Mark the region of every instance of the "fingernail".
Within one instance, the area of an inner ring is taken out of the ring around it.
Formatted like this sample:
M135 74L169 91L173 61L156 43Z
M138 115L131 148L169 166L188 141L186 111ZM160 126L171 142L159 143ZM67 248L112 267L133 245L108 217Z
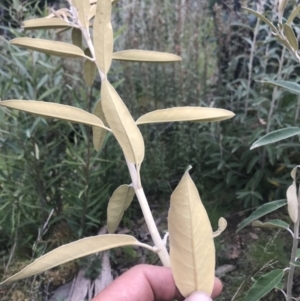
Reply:
M192 293L187 299L184 300L187 301L212 301L212 299L206 294L202 292L196 292Z

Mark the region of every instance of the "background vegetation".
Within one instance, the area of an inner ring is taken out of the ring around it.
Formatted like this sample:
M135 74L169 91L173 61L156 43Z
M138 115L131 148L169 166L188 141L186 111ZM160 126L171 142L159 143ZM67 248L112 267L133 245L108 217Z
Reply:
M114 62L112 66L112 80L134 116L156 109L182 105L198 105L227 108L236 113L235 119L216 124L183 124L144 125L142 130L146 143L146 158L142 167L145 191L151 202L152 209L165 211L169 205L169 196L189 163L193 166L192 174L214 224L220 212L224 215L232 216L241 211L253 208L265 202L285 197L289 172L300 160L295 138L280 144L250 151L250 144L263 134L282 127L295 125L299 115L300 99L296 96L261 84L260 79L288 79L298 81L299 67L292 57L275 41L266 25L261 23L254 17L242 11L240 0L188 0L178 1L144 0L136 1L122 0L114 7L115 40L119 49L137 48L171 52L182 56L183 63L158 65ZM2 109L0 119L0 252L4 262L0 270L5 275L14 257L29 259L72 239L97 233L100 226L105 224L106 208L109 197L115 188L129 179L121 153L115 141L108 135L105 145L97 154L93 149L90 130L84 126L77 126L59 121L33 117L28 114ZM82 81L82 68L80 62L55 58L11 46L8 41L14 36L22 36L21 23L36 14L46 15L43 5L38 6L34 3L22 4L16 0L8 6L3 4L1 8L0 65L0 99L36 99L74 105L92 111L99 96L100 79L96 80L92 88L88 89ZM271 20L276 20L275 4L270 5L265 1L248 1L244 5L266 13ZM126 215L125 224L140 217L139 209L133 206ZM46 38L55 33L31 31L30 35ZM58 33L56 38L60 40L65 33Z

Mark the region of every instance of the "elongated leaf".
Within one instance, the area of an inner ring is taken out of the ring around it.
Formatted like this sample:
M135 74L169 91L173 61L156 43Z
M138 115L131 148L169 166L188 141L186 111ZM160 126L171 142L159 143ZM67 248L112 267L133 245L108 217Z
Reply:
M292 170L290 174L294 182L295 180L296 182L297 177L297 173L299 168L300 168L300 165L296 165L298 166L295 166Z
M284 36L283 38L281 34L273 34L274 36L278 41L279 42L284 46L291 51L294 51L292 47L288 41Z
M294 262L290 262L290 264L296 267L300 267L300 262L296 261L292 261Z
M126 106L113 87L105 78L102 82L101 95L102 107L107 121L112 131L120 145L123 151L126 158L132 163L139 164L143 161L145 148L143 138L140 131L134 121L131 115Z
M239 231L249 224L263 216L280 208L287 204L287 201L285 200L276 200L278 201L273 201L265 204L259 207L247 218L242 222L240 223L238 227L237 232Z
M97 6L95 5L91 5L90 10L88 15L88 19L90 20L95 17L96 11Z
M88 59L86 59L84 63L84 78L86 83L88 87L92 87L96 76L97 71L97 67L94 62L93 62Z
M2 106L27 112L47 117L56 118L72 122L84 124L97 127L106 128L103 123L99 118L94 115L87 112L81 109L71 106L48 102L28 100L7 100L5 101L0 101L0 106Z
M102 0L97 3L96 13L94 21L93 30L93 38L95 50L96 62L97 65L104 74L105 74L109 71L112 60L113 46L113 32L111 22L111 0Z
M215 255L215 250L211 225L204 207L202 203L196 187L189 175L187 171L174 191L171 196L171 204L168 217L168 225L170 244L170 257L172 272L174 276L175 282L181 294L185 297L194 291L199 290L211 295L214 283Z
M288 212L291 219L294 223L296 223L298 218L298 205L297 190L295 180L292 185L290 185L286 192L287 200Z
M259 139L253 143L250 149L251 150L258 147L270 144L275 143L288 138L298 135L300 135L300 128L296 127L289 127L283 129L277 130L267 134Z
M126 61L139 62L143 62L162 63L173 62L182 61L181 57L174 54L169 53L152 51L142 50L132 49L134 50L126 50L113 53L113 54L112 58L116 60Z
M285 271L277 269L266 274L258 279L251 288L247 294L245 298L245 301L257 301L259 300L277 286L278 286L283 277Z
M299 14L300 10L300 5L298 5L293 11L289 17L288 18L286 22L286 24L290 26L296 16Z
M85 238L59 247L35 260L35 261L16 274L10 277L0 284L5 284L21 279L35 275L52 268L70 261L79 258L92 254L114 248L122 246L134 245L138 246L149 247L149 246L139 242L133 237L128 235L114 234L110 234L106 235L102 235Z
M82 48L82 34L81 30L80 30L77 28L73 28L72 31L72 41L73 45L78 46L76 47Z
M59 18L36 18L38 19L33 19L24 21L22 25L22 26L25 30L47 29L53 29L66 28L72 26L64 20Z
M232 118L235 114L230 111L222 109L205 107L173 107L175 108L170 108L153 111L144 115L137 119L136 124L156 123L163 122L188 121L195 121L208 122L219 121L227 119Z
M132 201L135 194L135 192L132 186L126 185L120 185L114 192L109 201L107 211L107 220L108 232L113 234L116 230L124 214L124 212L130 205Z
M221 217L218 222L218 230L214 232L213 231L213 236L214 238L218 236L225 230L227 226L227 222L225 218Z
M278 3L278 14L280 23L282 23L282 19L284 11L286 7L288 0L280 0Z
M242 8L249 12L253 14L262 21L270 26L273 32L276 33L277 31L276 27L265 17L261 14L249 8L244 7Z
M287 39L289 43L294 51L298 51L298 42L296 37L292 29L289 25L285 24L284 24L283 28L285 36Z
M93 144L96 151L99 151L101 148L105 139L106 134L106 130L102 128L98 127L93 127ZM105 126L108 126L102 108L101 100L99 100L96 105L95 107L94 114L96 116L102 120Z
M294 82L281 80L276 80L278 81L259 81L263 84L268 84L272 86L280 87L285 89L292 93L299 94L300 94L300 85Z
M289 224L283 221L278 219L273 219L275 220L270 220L264 223L260 221L254 221L252 224L252 226L264 228L278 228L289 229Z
M90 4L89 0L73 0L72 3L77 9L78 10L78 14L79 20L82 26L88 29L89 27L88 16L90 8Z
M74 58L84 57L84 54L82 50L78 47L74 45L58 41L50 41L50 40L31 38L25 37L23 38L16 38L11 40L10 43L27 48L33 50L52 55L57 55L55 56Z

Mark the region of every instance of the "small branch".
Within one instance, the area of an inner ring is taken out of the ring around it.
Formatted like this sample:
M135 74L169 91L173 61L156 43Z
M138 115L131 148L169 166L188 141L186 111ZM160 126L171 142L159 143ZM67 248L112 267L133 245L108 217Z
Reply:
M132 181L132 184L134 189L143 213L145 221L147 225L150 234L157 250L158 255L164 266L170 267L170 260L169 255L163 240L159 233L152 214L147 200L145 194L141 185L139 174L139 164L137 170L134 164L130 162L126 159L127 164Z
M292 250L291 254L290 264L290 268L288 273L287 290L286 300L289 301L291 300L292 296L293 277L294 277L295 266L291 264L293 262L296 260L296 254L298 246L299 227L299 214L298 217L297 221L294 225L294 234ZM298 215L300 210L299 209L299 204L298 207Z

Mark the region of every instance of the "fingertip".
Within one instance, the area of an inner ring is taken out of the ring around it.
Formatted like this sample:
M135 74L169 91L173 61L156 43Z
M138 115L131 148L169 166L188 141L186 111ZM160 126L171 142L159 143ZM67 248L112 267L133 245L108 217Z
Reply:
M220 279L216 277L215 279L214 288L212 294L212 298L214 298L218 297L221 293L223 289L223 285Z
M184 300L186 301L212 301L212 299L206 294L202 292L197 291L193 293L186 299Z

